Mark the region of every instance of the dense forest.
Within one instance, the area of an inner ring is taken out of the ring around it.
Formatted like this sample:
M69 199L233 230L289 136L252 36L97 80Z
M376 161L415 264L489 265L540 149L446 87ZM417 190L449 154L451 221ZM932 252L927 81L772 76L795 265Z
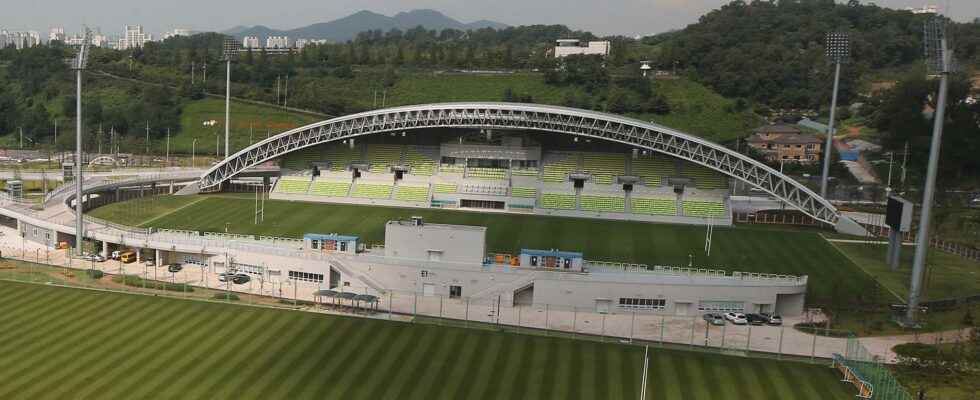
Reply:
M851 44L851 59L843 68L840 97L843 104L849 104L862 92L861 83L877 71L907 68L923 60L923 26L929 16L910 12L878 7L871 2L864 4L857 0L843 4L830 0L802 0L746 1L737 0L702 16L698 22L678 31L646 38L641 41L658 48L657 58L665 68L674 62L693 78L713 88L726 97L747 99L776 108L820 108L829 103L833 70L826 59L824 45L826 33L834 31L848 32ZM980 66L980 23L950 23L948 33L958 59L965 66Z

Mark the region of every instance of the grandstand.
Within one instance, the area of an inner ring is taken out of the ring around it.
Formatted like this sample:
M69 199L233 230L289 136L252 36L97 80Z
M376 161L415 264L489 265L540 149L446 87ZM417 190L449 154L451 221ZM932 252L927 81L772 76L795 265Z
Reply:
M625 198L623 197L604 196L594 195L581 195L581 209L585 211L612 212L625 212Z
M583 153L582 157L583 159L584 171L592 175L592 182L598 184L612 184L616 176L622 176L626 174L625 161L625 154L601 153Z
M399 185L395 191L394 199L397 200L419 202L423 202L428 200L429 192L429 188L424 186L417 186Z
M576 196L563 193L543 193L541 197L541 208L549 209L570 210L574 210L576 207Z
M310 179L303 177L287 177L289 176L280 178L275 189L275 191L279 193L296 194L302 194L306 193L310 185Z
M323 175L314 178L286 177L273 191L275 198L344 203L363 203L366 198L374 204L416 207L454 207L601 218L610 218L700 224L707 218L718 219L717 224L730 223L727 195L728 182L725 176L707 168L665 155L630 154L629 150L616 145L576 144L549 141L547 137L532 140L516 135L499 134L489 141L484 135L471 136L447 130L430 138L380 135L359 140L356 146L345 143L326 144L289 153L280 164L294 173L305 174L315 165L322 165ZM370 165L355 178L341 173L351 166ZM617 185L619 177L636 177L637 181L631 185L628 179Z
M370 172L375 173L386 173L390 172L390 167L401 163L402 147L398 145L378 144L369 144L366 149L366 160L370 165Z
M537 198L537 188L519 187L512 187L511 190L511 197L532 198Z
M726 208L724 203L719 201L703 200L684 200L683 205L684 215L690 217L709 218L718 218L725 217L727 214Z
M550 162L546 159L543 168L542 182L552 182L556 183L565 182L568 180L568 174L575 170L578 165L578 153L570 153L565 155L553 154L556 159Z
M700 189L728 189L728 184L727 180L722 174L707 168L690 164L686 164L684 168L683 176L693 179L695 186Z
M308 194L321 196L340 197L347 197L350 191L351 181L334 181L318 178L311 184Z
M349 197L371 199L387 199L391 197L393 188L391 184L377 183L356 183Z
M677 215L677 206L675 198L651 198L633 197L631 200L631 212L638 214L654 215L673 216Z
M631 174L640 178L648 186L654 187L666 184L666 178L675 173L675 160L670 158L660 156L652 157L644 156L633 160L631 164Z

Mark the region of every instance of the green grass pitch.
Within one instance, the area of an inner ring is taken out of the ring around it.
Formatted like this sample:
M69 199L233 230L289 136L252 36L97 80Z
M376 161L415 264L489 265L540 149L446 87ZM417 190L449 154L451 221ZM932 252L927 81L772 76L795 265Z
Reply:
M303 399L638 399L642 374L643 349L638 346L510 334L498 332L356 318L7 282L0 284L0 399L72 398ZM651 348L648 399L847 399L849 390L827 366L655 349Z
M633 222L426 209L410 209L281 201L265 201L265 223L254 225L254 200L246 196L200 196L160 197L112 204L93 210L92 215L125 223L166 228L238 233L298 237L306 233L336 233L359 235L364 243L383 243L384 223L389 220L421 215L427 222L487 226L487 250L516 253L520 248L557 249L583 252L589 260L611 260L655 265L688 266L693 256L694 266L738 271L806 275L810 277L807 302L811 305L828 305L834 298L849 300L876 285L871 278L816 233L752 228L715 228L710 258L704 255L705 228L687 225L674 225Z

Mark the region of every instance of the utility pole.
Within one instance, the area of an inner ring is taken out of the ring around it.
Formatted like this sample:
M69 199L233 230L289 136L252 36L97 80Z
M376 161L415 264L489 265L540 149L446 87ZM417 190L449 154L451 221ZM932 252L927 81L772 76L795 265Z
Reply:
M284 110L287 106L288 96L288 91L289 75L287 74L285 78L285 85L283 99L283 106Z
M940 83L937 102L934 117L934 123L925 185L922 204L922 208L914 258L906 319L908 324L915 324L922 288L922 282L925 269L926 258L929 248L929 232L935 191L936 179L944 121L948 87L948 77L951 71L952 57L952 50L948 49L944 21L939 18L935 18L925 23L925 41L926 59L929 69L940 76Z
M277 106L280 104L280 76L277 76L276 81L276 100L275 102Z
M194 168L195 166L196 143L198 139L196 137L192 142L192 157L191 168Z
M831 106L828 127L826 134L827 136L824 152L824 158L820 196L826 199L829 176L829 171L832 155L833 136L835 132L834 128L841 64L846 61L849 56L849 39L847 33L835 32L827 33L826 42L826 57L835 64L835 73Z
M145 155L148 156L149 154L149 124L147 120L146 125L145 144Z
M22 149L23 149L23 129L22 125L19 129L19 148Z
M58 120L56 117L54 120L54 144L55 150L57 150L57 146L58 126Z
M191 70L192 80L191 85L193 86L195 83L195 70L196 66L194 61L192 61L191 64Z

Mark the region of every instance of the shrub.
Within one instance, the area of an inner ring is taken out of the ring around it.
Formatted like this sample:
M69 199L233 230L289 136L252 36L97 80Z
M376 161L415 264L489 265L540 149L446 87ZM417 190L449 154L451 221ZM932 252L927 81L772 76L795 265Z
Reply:
M229 301L239 301L240 299L238 295L234 293L226 292L223 292L219 293L215 293L212 298L216 300Z
M179 292L192 292L194 291L193 287L182 284L170 283L157 281L147 280L135 275L118 275L112 278L113 283L114 282L123 284L127 286L142 288L144 287L150 289Z
M100 279L104 277L104 272L100 270L93 269L90 269L86 270L86 273L90 278L95 279Z

